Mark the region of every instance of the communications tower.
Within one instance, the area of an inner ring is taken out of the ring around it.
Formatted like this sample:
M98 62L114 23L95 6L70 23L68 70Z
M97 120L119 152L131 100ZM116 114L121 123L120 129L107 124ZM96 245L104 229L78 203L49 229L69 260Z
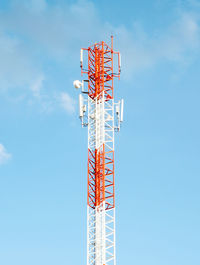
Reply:
M81 81L77 80L73 82L76 89L81 89L81 93L79 96L79 116L81 120L82 127L88 127L88 162L87 185L87 265L116 265L115 236L115 189L114 166L114 132L120 130L120 125L123 120L123 100L114 103L114 88L113 80L115 76L120 79L121 65L121 60L120 53L113 51L113 37L111 37L111 46L107 45L104 41L95 44L87 48L81 48L80 59L81 75L86 74L87 79ZM83 58L87 57L86 65L83 64Z

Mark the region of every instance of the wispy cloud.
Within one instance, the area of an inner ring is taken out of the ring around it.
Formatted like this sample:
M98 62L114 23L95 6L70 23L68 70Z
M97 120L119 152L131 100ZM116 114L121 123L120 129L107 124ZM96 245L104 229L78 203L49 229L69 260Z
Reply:
M68 93L64 92L63 91L60 95L60 104L63 109L66 110L67 113L69 114L73 114L75 111L75 100L71 97L70 96Z
M11 159L11 154L7 152L7 151L3 145L3 144L0 143L0 165L4 164L4 163L9 162L7 161Z
M43 11L47 8L47 4L45 0L28 0L30 1L24 0L19 1L21 2L21 6L22 5L28 9L29 10L35 13L39 13Z
M0 59L1 57L0 64L0 92L4 91L9 88L9 89L13 87L18 88L23 88L29 85L31 80L35 78L37 71L35 70L33 61L30 56L28 51L26 46L25 48L23 41L19 37L12 35L7 34L0 30Z
M192 57L199 51L200 43L200 25L198 16L196 14L188 12L181 12L178 16L176 20L171 23L166 29L160 32L156 32L149 36L145 30L141 25L134 24L131 30L127 30L126 27L122 26L116 29L113 29L119 37L119 47L121 48L124 59L125 77L130 77L136 73L137 73L156 66L160 63L166 62L170 62L174 64L185 63L190 62Z
M9 9L0 13L0 56L2 59L0 62L0 90L5 90L9 88L13 88L20 91L22 88L28 94L25 98L29 97L30 101L35 100L43 106L51 106L56 103L59 107L61 101L68 113L72 113L74 108L72 103L66 107L65 103L70 101L70 95L61 93L60 100L54 101L55 95L59 95L61 89L56 85L52 94L45 87L49 80L54 78L48 71L49 62L55 66L59 65L64 69L73 69L78 63L78 51L81 47L85 47L92 42L107 38L112 32L116 37L117 48L122 52L122 67L123 73L122 78L131 79L134 75L155 67L159 66L159 64L169 62L175 65L182 65L192 61L200 47L200 25L198 12L187 10L179 10L175 19L165 28L160 31L156 28L151 34L139 23L134 22L128 29L125 25L114 26L108 21L104 21L99 15L95 3L87 0L78 1L74 4L66 3L62 1L58 4L50 5L46 0L18 1L13 1L13 6ZM190 0L193 6L192 2L196 3L196 0Z
M43 84L44 79L45 81L44 75L41 74L36 80L34 80L33 84L31 86L31 91L33 92L33 96L39 99L41 98L41 91Z
M7 12L1 14L0 20L2 27L21 35L27 38L34 43L37 50L39 44L39 47L45 53L57 60L61 60L72 53L76 47L80 49L80 44L87 40L90 40L91 36L94 36L94 32L98 36L101 25L95 5L89 1L77 1L77 3L73 4L66 3L54 5L47 4L47 2L38 0L40 1L31 1L32 4L29 5L29 1L16 1L12 8ZM94 25L98 27L96 32Z

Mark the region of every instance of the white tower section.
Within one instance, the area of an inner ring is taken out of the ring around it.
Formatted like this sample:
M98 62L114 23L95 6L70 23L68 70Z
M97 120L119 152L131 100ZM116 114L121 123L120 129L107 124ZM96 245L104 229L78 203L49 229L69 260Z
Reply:
M87 221L88 225L87 238L88 243L87 244L88 248L87 253L87 265L91 265L116 264L115 253L115 207L109 210L105 210L105 200L100 205L96 206L94 210L89 206L87 206ZM92 151L93 149L99 150L103 145L105 149L104 152L108 154L114 151L114 105L113 100L105 101L104 92L102 92L103 96L102 96L101 100L93 99L88 98L88 149Z

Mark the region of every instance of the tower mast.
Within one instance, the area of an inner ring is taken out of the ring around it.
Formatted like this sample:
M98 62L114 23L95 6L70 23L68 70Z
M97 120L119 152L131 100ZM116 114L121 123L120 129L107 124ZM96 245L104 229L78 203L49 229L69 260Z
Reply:
M120 130L120 125L123 119L123 100L114 103L114 92L113 81L114 77L120 78L121 67L120 62L121 61L119 52L113 52L113 37L111 37L111 47L107 45L104 41L95 44L87 48L81 49L81 74L87 74L87 80L79 81L74 81L75 88L82 88L82 94L79 95L79 114L81 121L83 127L88 126L88 162L87 195L87 265L116 265L115 238L115 187L114 164L114 132ZM83 52L86 51L87 61L86 69L83 65ZM117 59L117 73L114 73L114 59ZM87 84L87 88L84 90L84 84Z

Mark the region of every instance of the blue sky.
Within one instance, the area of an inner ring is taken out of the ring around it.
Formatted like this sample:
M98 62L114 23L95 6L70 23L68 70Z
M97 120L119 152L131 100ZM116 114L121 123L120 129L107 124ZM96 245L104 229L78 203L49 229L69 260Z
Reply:
M122 74L120 82L115 81L115 90L116 100L124 98L125 104L123 129L116 136L117 254L118 264L157 265L200 265L200 259L200 161L200 127L199 123L200 111L200 0L174 0L134 1L104 0L98 1L30 0L0 0L0 265L86 264L86 200L87 130L81 129L77 111L77 93L72 85L73 80L80 79L79 58L80 49L101 40L110 41L110 35L114 34L114 47L122 53Z

